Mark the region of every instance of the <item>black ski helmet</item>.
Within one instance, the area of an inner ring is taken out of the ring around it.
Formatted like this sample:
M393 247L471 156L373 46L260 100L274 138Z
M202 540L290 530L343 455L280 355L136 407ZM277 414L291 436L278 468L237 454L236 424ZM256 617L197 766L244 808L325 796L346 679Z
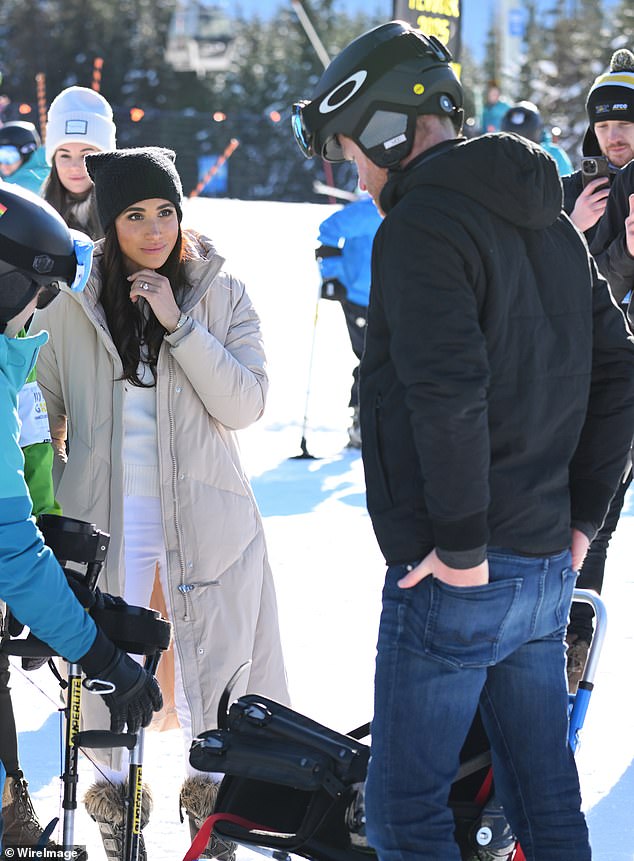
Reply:
M506 112L501 121L501 131L515 133L535 143L541 143L543 132L543 121L540 113L536 105L529 101L522 101L513 106Z
M391 21L367 32L350 43L329 65L318 82L312 100L294 104L292 116L293 130L299 146L306 157L317 155L331 162L345 161L337 135L342 134L353 139L369 158L380 167L394 167L409 154L413 145L416 117L421 114L433 114L452 117L459 128L462 116L463 94L461 85L450 64L452 57L448 50L433 36L429 37L402 21Z
M35 127L32 123L23 121L13 121L6 124L0 127L0 146L13 146L17 149L21 156L23 161L27 161L31 154L41 146L41 139Z
M27 190L13 184L0 183L0 332L4 331L6 323L26 307L41 287L61 280L71 285L75 279L77 264L73 235L60 215L44 200Z

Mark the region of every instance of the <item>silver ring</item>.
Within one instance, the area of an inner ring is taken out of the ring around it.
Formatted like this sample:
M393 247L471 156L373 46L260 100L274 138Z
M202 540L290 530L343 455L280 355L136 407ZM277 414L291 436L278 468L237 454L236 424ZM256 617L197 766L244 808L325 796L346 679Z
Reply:
M149 288L149 284L146 282L141 282L140 287L145 291L147 291Z

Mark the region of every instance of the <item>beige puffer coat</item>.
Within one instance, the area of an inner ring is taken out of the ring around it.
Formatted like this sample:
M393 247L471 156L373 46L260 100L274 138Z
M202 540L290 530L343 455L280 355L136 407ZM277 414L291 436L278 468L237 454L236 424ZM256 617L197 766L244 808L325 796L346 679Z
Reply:
M195 324L166 337L159 355L156 387L160 489L168 564L169 594L166 598L195 734L216 726L217 701L233 672L245 661L253 661L233 693L256 692L289 702L279 633L276 599L259 512L240 461L234 430L248 426L262 415L268 386L259 320L241 282L222 270L223 261L208 239L190 233L201 257L186 264L189 290L181 306ZM66 515L91 522L112 535L105 570L99 584L103 591L122 595L125 574L123 560L123 512L122 415L124 388L121 364L99 303L102 243L97 244L92 275L83 294L66 291L45 310L36 313L31 331L47 330L51 335L38 359L38 381L45 396L56 452L56 495ZM101 697L84 696L83 710L87 729L110 725ZM117 755L104 757L112 767L118 767ZM69 449L68 460L63 463L66 437Z

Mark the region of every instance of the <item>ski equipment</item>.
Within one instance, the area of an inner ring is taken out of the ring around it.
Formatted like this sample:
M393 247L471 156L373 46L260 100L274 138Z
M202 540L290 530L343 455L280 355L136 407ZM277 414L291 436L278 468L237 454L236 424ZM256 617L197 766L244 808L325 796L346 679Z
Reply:
M433 114L451 117L458 127L462 120L463 90L451 66L452 55L434 36L428 37L403 21L393 21L372 29L350 43L329 65L319 80L312 100L293 104L291 120L295 138L304 155L309 158L317 155L330 162L346 161L337 136L342 133L355 141L372 162L381 167L393 168L410 153L413 144L416 119L419 114Z
M41 145L40 137L35 127L32 123L23 121L16 121L7 123L0 128L0 148L15 148L19 154L21 160L26 161L34 151L38 149Z
M536 105L528 101L522 101L510 108L503 117L501 123L501 131L514 133L536 143L540 143L542 139L543 129L543 121Z
M71 231L58 213L40 197L18 186L2 184L0 188L0 327L26 307L39 291L38 308L44 308L59 292L59 281L65 282L74 291L82 291L90 273L93 244L89 238L77 231Z

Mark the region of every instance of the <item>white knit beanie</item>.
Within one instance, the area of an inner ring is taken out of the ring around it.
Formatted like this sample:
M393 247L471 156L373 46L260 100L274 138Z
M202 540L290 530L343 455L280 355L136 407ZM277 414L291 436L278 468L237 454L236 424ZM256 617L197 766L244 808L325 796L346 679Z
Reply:
M47 163L51 166L56 149L65 143L78 142L93 146L103 151L107 151L116 149L116 129L113 119L113 111L106 99L93 89L76 86L72 86L62 91L53 101L49 109L46 130L45 154Z

